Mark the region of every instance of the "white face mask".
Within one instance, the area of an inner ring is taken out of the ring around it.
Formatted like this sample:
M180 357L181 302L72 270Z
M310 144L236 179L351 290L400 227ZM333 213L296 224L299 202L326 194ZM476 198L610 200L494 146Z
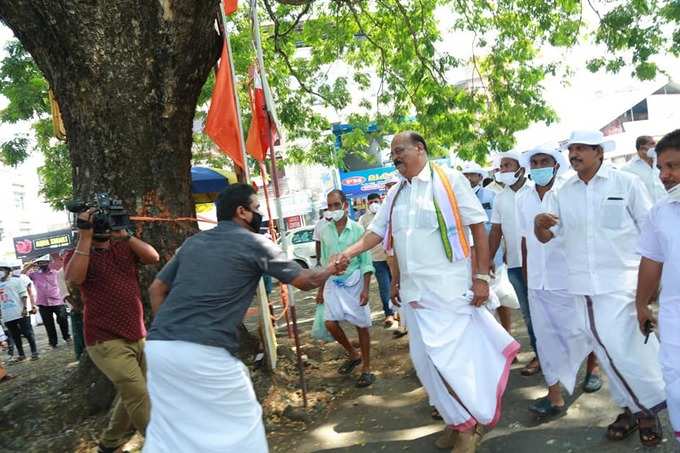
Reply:
M680 202L680 182L673 187L667 191L670 200Z
M324 219L328 221L330 221L332 218L332 212L330 211L324 211L323 216Z
M377 203L372 203L368 205L368 209L370 212L375 214L376 213L379 211L381 204L382 203L375 202Z
M656 155L655 148L649 148L646 152L647 157L651 159L655 159L656 157Z
M327 211L331 213L331 219L329 220L336 222L340 221L345 215L345 211L343 210L338 210L334 211Z
M506 172L502 173L498 172L495 176L496 181L497 181L504 184L508 186L512 186L513 185L517 182L519 178L515 173L511 172Z

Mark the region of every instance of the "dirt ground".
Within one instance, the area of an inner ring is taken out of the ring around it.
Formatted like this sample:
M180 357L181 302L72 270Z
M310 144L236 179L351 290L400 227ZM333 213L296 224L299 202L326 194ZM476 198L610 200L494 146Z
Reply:
M279 329L279 368L273 373L253 368L251 376L263 409L271 452L356 452L415 451L425 453L438 451L433 444L444 423L431 419L427 396L418 381L408 356L408 337L393 340L392 331L383 327L374 287L372 300L375 322L372 332L372 363L378 381L366 390L353 387L359 371L353 376L339 376L336 371L344 359L343 350L336 344L320 344L309 337L314 311L313 293L296 293L308 391L308 407L303 410L292 340L288 339L284 328ZM62 345L55 351L48 347L43 326L36 326L36 331L42 356L40 360L8 365L8 369L17 379L0 385L0 452L93 452L98 434L109 419L106 411L91 416L82 394L69 387L77 370L71 346ZM605 387L599 393L588 395L578 392L567 400L570 408L560 419L545 421L538 421L525 410L531 400L543 396L545 389L540 375L528 378L520 376L519 370L531 355L525 352L513 368L504 402L503 416L497 428L486 435L479 452L541 453L546 452L630 452L643 451L635 435L623 442L612 443L605 440L605 427L617 414ZM654 450L661 453L680 451L678 444L667 436L671 431L665 414L663 419L666 438L662 446ZM515 333L527 351L526 333L519 323L520 316L516 316ZM144 439L136 435L127 446L128 452L140 451ZM346 331L355 339L356 333L347 327Z

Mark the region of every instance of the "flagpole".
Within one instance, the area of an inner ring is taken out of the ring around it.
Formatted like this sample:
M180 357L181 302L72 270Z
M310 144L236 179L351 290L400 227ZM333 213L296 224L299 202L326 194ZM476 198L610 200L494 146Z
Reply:
M243 170L245 181L249 184L251 179L248 165L247 154L243 129L243 124L241 114L241 110L236 81L235 78L235 69L233 61L232 52L229 35L227 28L227 20L224 8L224 2L220 1L220 11L222 20L224 37L228 52L228 61L230 68L230 76L232 80L233 92L236 108L237 118L239 126L239 142L242 160L243 160Z
M243 126L240 103L235 76L235 69L233 61L232 51L227 24L227 18L224 7L224 2L220 0L220 11L225 42L228 52L228 60L235 104L239 129L239 142L243 166L243 175L246 183L251 184L251 177L249 169L246 146L246 142L244 137ZM265 288L263 279L261 277L257 289L257 298L259 305L259 316L265 351L266 349L269 365L273 371L276 367L277 363L276 344L276 339L271 320L271 315L269 303Z
M273 104L273 99L269 87L265 69L257 12L257 0L250 0L252 27L252 33L256 51L257 59L257 70L259 70L260 77L263 88L268 121L277 124L275 110ZM303 406L307 407L308 403L303 361L298 329L294 294L292 288L288 284L288 300L290 316L292 321L294 338L295 343L300 386L303 398ZM279 230L282 238L281 243L284 252L287 256L288 247L286 236L286 231L280 197L280 191L274 146L274 140L271 130L271 126L267 128L270 139L270 150L272 170L272 178L275 194L275 202L278 218Z

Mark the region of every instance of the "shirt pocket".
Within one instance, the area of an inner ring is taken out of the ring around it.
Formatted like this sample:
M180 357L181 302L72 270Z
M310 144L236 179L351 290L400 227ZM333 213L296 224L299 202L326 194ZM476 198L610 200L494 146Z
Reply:
M398 205L393 207L391 220L392 224L392 229L393 233L395 233L405 229L408 227L408 217L409 213L407 205Z
M602 227L610 229L617 229L623 226L627 214L626 211L626 207L627 201L623 195L612 195L606 197L602 205Z
M438 227L438 223L434 203L431 198L427 199L420 198L417 209L415 222L416 228L428 230L436 229Z

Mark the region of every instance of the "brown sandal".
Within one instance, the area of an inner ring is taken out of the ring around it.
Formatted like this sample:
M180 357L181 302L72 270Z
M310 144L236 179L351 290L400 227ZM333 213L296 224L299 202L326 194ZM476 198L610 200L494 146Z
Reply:
M643 446L648 447L655 447L660 444L663 439L663 431L658 416L649 417L647 416L640 416L638 421L639 427L639 438ZM650 422L651 421L653 426L643 426L644 422Z
M619 441L625 439L638 429L638 422L629 410L627 408L624 412L618 415L614 422L607 426L607 439L614 441Z
M541 370L540 363L537 357L534 357L520 372L522 376L532 376L536 374Z

